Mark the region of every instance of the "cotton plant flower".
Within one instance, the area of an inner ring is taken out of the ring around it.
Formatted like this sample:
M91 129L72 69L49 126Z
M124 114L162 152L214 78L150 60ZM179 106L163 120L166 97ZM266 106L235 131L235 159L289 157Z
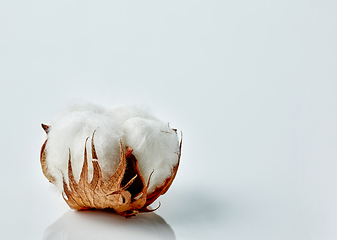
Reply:
M172 129L169 124L161 121L145 110L134 106L118 106L107 109L93 104L71 105L57 114L52 120L50 125L41 124L47 134L47 138L42 146L40 158L43 172L47 179L61 191L64 199L71 208L76 210L97 209L112 209L117 213L128 218L140 212L153 211L147 208L152 203L161 195L167 191L176 175L180 159L182 142L178 138L176 129Z

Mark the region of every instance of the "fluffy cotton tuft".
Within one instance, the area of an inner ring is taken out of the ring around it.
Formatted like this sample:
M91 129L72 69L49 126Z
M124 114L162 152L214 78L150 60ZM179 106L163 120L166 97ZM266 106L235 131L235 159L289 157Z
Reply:
M178 153L179 149L178 138L176 132L168 126L168 123L163 122L151 115L145 110L135 106L119 106L108 109L92 104L83 104L79 105L73 105L62 111L52 120L47 142L46 147L47 156L46 160L49 174L55 178L56 182L54 183L58 189L63 190L63 177L68 183L68 168L69 150L71 154L71 159L75 180L78 182L84 159L84 150L86 139L89 138L87 144L89 175L89 181L91 180L93 171L91 160L91 138L95 130L94 142L98 158L98 162L102 170L103 179L107 180L116 170L120 160L119 140L121 140L124 148L127 146L132 147L134 156L137 158L140 172L146 183L152 171L153 171L148 191L150 192L161 186L166 179L171 175L174 166L178 161Z
M147 119L139 117L134 117L127 120L123 125L123 130L125 134L123 139L127 146L132 146L134 156L138 159L140 172L145 179L148 179L153 170L153 174L150 183L161 183L165 181L167 177L171 175L173 166L177 163L179 150L177 136L176 132L171 129L168 124L152 119ZM153 190L154 185L150 184L149 191Z

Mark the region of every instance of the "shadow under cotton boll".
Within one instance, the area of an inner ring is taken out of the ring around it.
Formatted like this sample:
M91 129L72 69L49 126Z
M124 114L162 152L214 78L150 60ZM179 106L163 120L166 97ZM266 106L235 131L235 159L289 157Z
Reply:
M156 239L175 240L175 234L169 225L161 217L154 213L140 214L134 217L127 219L111 212L97 210L87 211L74 211L70 210L54 223L46 229L43 236L42 240L87 240L98 239L102 240L107 239Z

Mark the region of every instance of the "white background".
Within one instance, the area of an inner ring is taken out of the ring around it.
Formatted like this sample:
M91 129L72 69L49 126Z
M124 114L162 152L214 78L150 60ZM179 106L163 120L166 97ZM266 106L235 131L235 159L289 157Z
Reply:
M337 54L337 3L331 0L236 1L194 0L166 1L156 0L112 1L104 0L1 0L0 5L0 104L1 116L0 239L85 239L92 234L99 239L122 238L136 233L140 239L152 236L170 239L283 240L337 240L337 149L336 74ZM159 199L162 205L156 214L143 215L127 220L114 215L97 212L78 213L72 212L43 176L39 162L39 152L45 136L40 123L48 123L56 111L70 103L74 98L107 106L136 103L148 107L163 120L183 131L184 137L181 165L171 189Z

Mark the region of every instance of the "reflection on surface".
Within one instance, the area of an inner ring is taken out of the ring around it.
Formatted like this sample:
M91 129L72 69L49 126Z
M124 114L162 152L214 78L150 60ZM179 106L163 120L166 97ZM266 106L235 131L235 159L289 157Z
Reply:
M175 240L175 234L171 228L161 217L154 213L137 214L137 216L127 219L116 214L115 213L95 210L91 211L76 211L70 210L54 223L46 229L43 236L43 240L87 240L98 239L102 240L107 239L124 239L128 238L135 239L164 239Z

